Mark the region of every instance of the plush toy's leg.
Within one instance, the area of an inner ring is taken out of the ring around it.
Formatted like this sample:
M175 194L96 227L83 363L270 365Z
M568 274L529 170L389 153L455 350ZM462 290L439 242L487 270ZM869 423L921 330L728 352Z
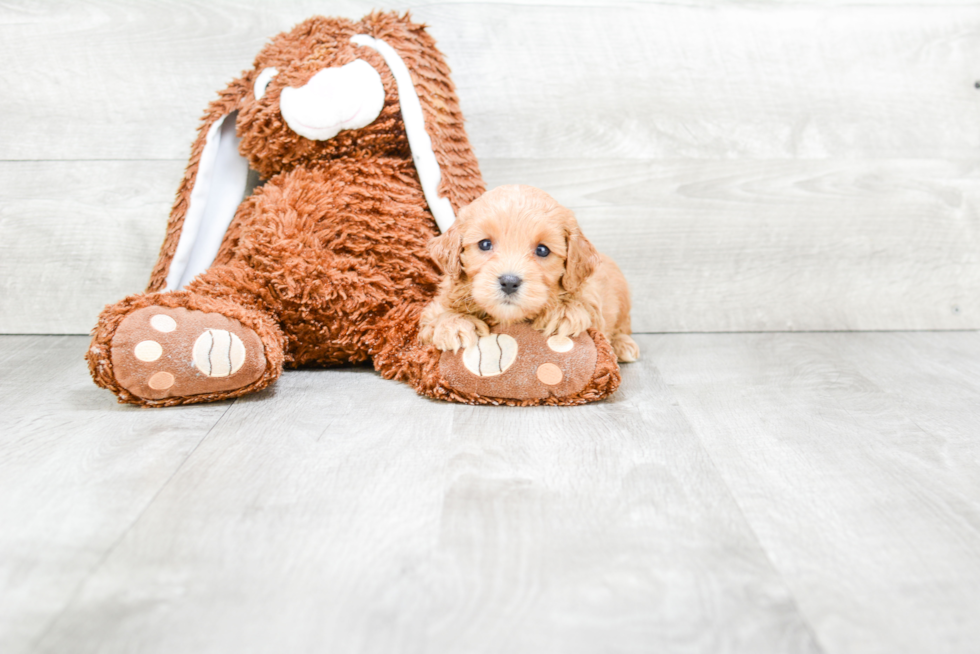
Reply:
M470 404L517 405L577 405L604 399L618 388L621 378L616 356L606 337L593 329L574 338L546 337L526 324L491 327L491 335L481 338L478 345L455 353L441 352L433 347L418 345L414 329L405 329L410 338L399 346L391 344L374 355L375 364L385 377L400 379L412 384L419 393L437 399Z
M120 401L148 406L168 406L226 399L264 388L282 373L284 338L273 317L257 298L242 291L244 276L240 271L222 267L205 274L183 291L134 295L106 308L100 316L87 357L92 375L97 384L116 393Z

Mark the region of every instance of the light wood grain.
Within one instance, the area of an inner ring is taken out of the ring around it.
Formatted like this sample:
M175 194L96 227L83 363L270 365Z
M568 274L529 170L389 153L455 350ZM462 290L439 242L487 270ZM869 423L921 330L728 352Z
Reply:
M10 654L28 651L72 599L77 590L136 521L165 484L227 410L228 403L186 408L171 412L144 411L117 405L111 395L92 385L82 358L88 340L84 337L3 337L0 341L0 651Z
M644 359L625 368L623 388L608 402L572 409L477 408L430 402L366 369L287 372L273 388L235 403L154 411L116 405L108 393L91 386L80 357L85 337L0 337L0 647L5 653L125 651L592 652L972 652L978 639L980 590L980 332L935 333L639 335Z
M980 359L980 334L846 335L841 334L688 336L653 341L645 353L656 360L667 382L778 570L782 573L822 645L830 652L973 652L980 636L976 607L980 605L980 444L976 437L980 416L976 372Z
M308 371L286 374L270 391L238 401L142 517L143 528L131 529L37 646L37 651L244 652L379 652L418 651L424 643L425 623L415 618L425 615L430 589L424 586L441 511L445 446L450 434L453 406L424 401L405 385L383 380L366 368L350 370Z
M976 185L977 164L936 161L771 161L737 162L600 160L589 162L558 160L484 160L487 184L528 183L544 188L575 211L588 237L622 266L634 294L633 325L637 332L980 328L980 191ZM143 289L162 237L166 216L183 164L179 162L0 163L0 186L7 201L0 209L0 241L10 253L0 260L0 333L87 333L102 306Z
M482 3L397 4L428 24L453 68L473 142L479 157L614 157L779 158L835 156L975 158L980 132L974 128L980 95L972 85L978 73L968 64L980 57L980 6L832 6L703 2L692 6L669 3L565 7ZM265 39L311 15L325 12L359 18L374 2L293 3L164 1L145 4L99 0L87 3L6 3L0 30L1 83L7 91L0 101L0 159L183 159L204 105L252 60Z
M540 409L489 411L483 408L457 407L448 465L435 584L442 592L432 604L438 620L428 642L430 652L816 652L820 649L756 543L723 485L716 483L717 471L662 381L653 360L645 360L624 369L624 384L612 401L571 411Z
M73 162L0 162L0 251L0 333L89 333L102 307L144 289L165 233L167 216L184 167L184 162L111 161Z
M964 461L980 465L980 451L976 448L980 429L980 361L977 332L964 332L955 334L936 333L908 334L854 335L850 338L834 338L832 343L838 354L892 398L901 412L930 435L943 448L943 457L951 462ZM961 479L968 493L980 487L980 477L971 474Z
M980 57L980 7L816 7L777 3L745 4L714 3L710 6L643 5L620 9L576 7L557 12L551 7L498 8L489 6L462 12L453 6L433 8L424 14L453 66L477 153L480 157L756 158L889 157L976 158L980 132L974 128L980 95L973 85L977 71L966 63Z
M775 574L688 424L671 400L652 363L630 367L618 401L574 409L471 408L432 402L367 370L288 372L269 392L237 401L85 583L38 644L37 652L226 652L589 652L708 651L743 652L819 652L779 576Z

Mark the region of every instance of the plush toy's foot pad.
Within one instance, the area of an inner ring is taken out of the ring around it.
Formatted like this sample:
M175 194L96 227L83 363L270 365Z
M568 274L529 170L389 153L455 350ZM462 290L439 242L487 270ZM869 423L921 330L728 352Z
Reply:
M487 397L524 400L568 396L582 391L590 381L596 368L597 350L593 339L585 332L574 338L556 337L547 338L541 333L524 323L493 327L491 335L480 338L477 346L472 346L457 353L443 352L440 361L440 369L446 384L455 390Z
M114 374L119 385L135 395L147 399L159 399L235 390L260 379L266 367L263 344L257 334L237 321L219 314L183 309L150 306L134 311L123 320L112 339L111 356Z

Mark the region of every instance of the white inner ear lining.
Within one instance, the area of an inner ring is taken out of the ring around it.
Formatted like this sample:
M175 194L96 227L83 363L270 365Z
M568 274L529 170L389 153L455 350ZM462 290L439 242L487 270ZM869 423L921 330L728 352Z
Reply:
M385 42L367 35L361 34L350 38L356 45L369 47L377 51L382 56L395 79L399 97L401 111L414 161L427 203L441 232L445 232L455 222L455 213L449 200L438 196L438 187L441 180L441 171L433 150L431 139L426 129L422 107L407 67L398 53Z
M239 140L235 133L237 110L215 121L208 130L183 223L179 240L168 270L165 290L181 289L196 276L208 269L213 262L229 225L248 190L249 162L238 153Z
M278 73L277 67L269 67L262 70L255 80L253 91L256 100L261 100L264 95L269 83Z

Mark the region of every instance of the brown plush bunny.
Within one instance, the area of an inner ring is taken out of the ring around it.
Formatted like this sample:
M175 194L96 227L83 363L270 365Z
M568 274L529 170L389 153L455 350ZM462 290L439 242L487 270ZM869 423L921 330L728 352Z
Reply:
M456 213L485 190L465 129L447 64L422 26L394 13L372 13L360 21L315 17L274 38L259 54L253 68L231 83L208 108L170 217L166 237L146 293L131 296L101 312L87 357L94 380L126 402L152 407L226 399L261 389L279 377L284 364L328 366L371 360L383 377L404 380L429 397L472 403L515 404L578 404L603 398L618 387L619 371L607 341L595 332L579 335L571 352L551 352L540 334L524 324L497 329L467 353L444 353L417 343L418 315L434 295L441 272L426 252L426 242L453 223ZM545 378L534 373L545 363L563 373ZM493 371L478 362L493 356L497 358Z

